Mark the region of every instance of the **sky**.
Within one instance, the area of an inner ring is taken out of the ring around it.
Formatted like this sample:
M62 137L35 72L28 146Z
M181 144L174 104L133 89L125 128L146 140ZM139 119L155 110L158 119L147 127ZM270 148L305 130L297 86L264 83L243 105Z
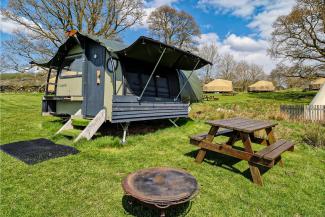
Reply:
M192 15L198 24L201 30L201 36L195 38L200 44L211 43L217 43L220 54L230 53L238 60L244 60L250 63L254 63L262 66L268 74L275 66L277 61L270 58L267 54L267 49L269 46L269 41L272 30L272 24L278 16L288 14L295 3L295 0L145 0L144 2L146 16L147 15L156 8L163 5L169 5L179 10L183 10ZM142 35L149 35L148 27L145 16L142 22L144 24L134 26L121 34L122 39L129 44ZM12 33L17 26L17 24L4 20L0 13L0 42L1 42L11 37ZM6 0L1 0L1 7L6 7Z

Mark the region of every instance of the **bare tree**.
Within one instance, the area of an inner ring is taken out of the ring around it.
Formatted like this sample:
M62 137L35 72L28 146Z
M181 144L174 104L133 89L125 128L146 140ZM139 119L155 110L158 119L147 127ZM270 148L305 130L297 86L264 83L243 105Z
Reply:
M321 76L320 71L325 71L325 5L324 0L297 0L297 4L288 15L279 17L273 25L274 29L272 34L270 54L274 57L279 58L284 58L295 64L294 68L300 67L303 65L308 65L308 71L312 74L307 74L304 72L299 73L295 72L292 76L304 77L312 75L313 76Z
M270 79L275 85L276 86L286 87L287 85L287 81L286 83L287 77L286 75L285 77L286 67L280 64L278 64L271 72L269 77Z
M234 72L235 76L234 80L235 86L239 87L244 91L248 90L248 86L255 82L259 80L266 79L266 75L262 67L258 65L254 64L250 64L245 61L240 61L236 66Z
M251 82L249 75L250 71L250 66L247 62L243 61L241 61L236 65L235 70L235 76L236 74L235 81L235 86L240 87L241 87L242 90L246 91Z
M64 33L68 30L74 29L94 35L101 36L105 38L119 38L119 33L141 21L143 14L143 0L48 0L9 0L7 9L1 9L1 15L23 27L17 30L12 40L7 41L2 45L7 49L7 55L23 57L32 60L46 58L53 55L57 48L64 42L65 38Z
M253 83L259 80L263 80L267 79L267 77L262 66L255 64L251 63L253 64L250 64L249 77L250 81Z
M218 49L217 45L214 43L206 43L199 47L198 52L199 56L211 62L214 65L209 65L209 64L200 70L201 73L199 74L203 74L202 79L204 82L205 83L206 83L210 81L215 77L216 77L217 72L216 69L218 61L219 56Z
M295 67L289 67L282 64L278 64L275 69L272 70L269 77L276 86L278 86L290 88L298 88L305 87L309 82L309 76L305 77L299 77L287 76L294 74L296 71ZM300 66L299 69L301 69Z
M198 26L193 17L189 14L183 11L178 11L172 7L166 6L161 6L153 11L149 16L148 21L149 26L149 30L152 36L157 39L162 41L167 44L175 46L181 48L193 48L194 43L193 36L199 36L200 30Z
M223 79L230 80L234 80L236 76L235 71L235 69L237 65L237 63L232 54L227 53L225 54L220 56L220 58L217 65L218 69L218 77Z

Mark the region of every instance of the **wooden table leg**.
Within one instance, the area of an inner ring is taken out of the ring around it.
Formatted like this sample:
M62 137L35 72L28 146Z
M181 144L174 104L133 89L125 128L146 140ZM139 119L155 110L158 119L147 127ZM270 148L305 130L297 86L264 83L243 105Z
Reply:
M211 127L207 136L204 140L204 141L211 142L213 141L214 137L217 132L219 128L220 127L211 126ZM195 160L197 163L201 163L203 161L206 154L206 150L202 148L198 151L198 153ZM199 145L200 147L200 144Z
M201 148L198 152L197 156L196 157L195 162L199 163L203 163L201 162L203 161L206 154L206 150Z
M271 128L267 128L265 129L269 143L269 145L270 145L276 142L276 140L272 126Z
M252 147L251 139L250 138L249 134L245 133L242 133L241 131L240 136L244 145L245 151L250 153L254 153Z
M226 143L227 145L231 146L235 145L234 144L237 140L238 135L237 131L234 131L232 136L230 137Z
M261 176L259 168L253 164L254 163L249 162L249 166L252 178L254 183L258 185L263 186L263 183L262 176Z
M276 142L276 138L274 134L273 128L272 127L270 128L266 128L265 130L267 135L268 141L268 145L270 145ZM282 167L284 167L284 163L282 159L279 161L279 165Z
M252 178L254 183L258 185L263 185L263 183L259 168L254 164L252 162L248 162ZM246 133L240 133L241 138L244 145L245 151L253 154L254 152L252 148L252 144L251 142L250 135Z

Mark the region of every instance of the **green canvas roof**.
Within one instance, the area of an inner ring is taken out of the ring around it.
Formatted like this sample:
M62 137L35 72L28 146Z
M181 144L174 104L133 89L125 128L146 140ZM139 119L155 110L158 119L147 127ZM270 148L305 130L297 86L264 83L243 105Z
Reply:
M157 62L164 49L166 50L159 64L160 66L164 66L170 68L174 68L183 70L187 70L198 69L208 64L212 64L210 62L188 51L183 50L166 44L156 40L144 36L140 36L134 43L128 47L119 51L115 51L118 55L142 61L153 63Z
M119 41L115 40L106 39L100 36L96 36L85 33L78 33L83 36L89 38L99 43L103 46L107 48L106 49L113 52L125 49L125 48L129 46Z
M30 62L33 64L39 65L45 67L58 67L64 58L63 54L67 52L70 48L80 41L90 39L97 42L103 46L109 51L114 52L121 57L133 58L134 59L151 63L156 63L164 49L166 49L165 53L161 60L159 64L161 66L178 69L187 70L198 69L208 64L212 64L210 62L192 53L163 43L146 37L142 36L135 41L132 45L128 46L120 42L112 40L105 39L101 37L95 36L88 34L77 32L76 35L78 37L69 37L66 42L61 45L55 55L51 60L42 62Z
M194 72L191 76L191 71L187 71L181 70L179 72L179 80L181 88L185 83L186 83L186 85L184 89L181 93L181 97L184 98L189 99L191 103L192 102L197 102L202 100L202 97L203 95L201 82L196 74ZM186 82L187 80L188 80L187 84Z

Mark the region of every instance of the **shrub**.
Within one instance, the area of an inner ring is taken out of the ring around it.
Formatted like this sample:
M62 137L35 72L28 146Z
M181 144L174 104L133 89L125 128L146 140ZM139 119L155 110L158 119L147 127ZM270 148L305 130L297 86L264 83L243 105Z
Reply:
M309 145L313 146L314 147L325 147L325 127L324 127L319 124L310 124L306 126L305 127L305 132L303 136L303 141Z

